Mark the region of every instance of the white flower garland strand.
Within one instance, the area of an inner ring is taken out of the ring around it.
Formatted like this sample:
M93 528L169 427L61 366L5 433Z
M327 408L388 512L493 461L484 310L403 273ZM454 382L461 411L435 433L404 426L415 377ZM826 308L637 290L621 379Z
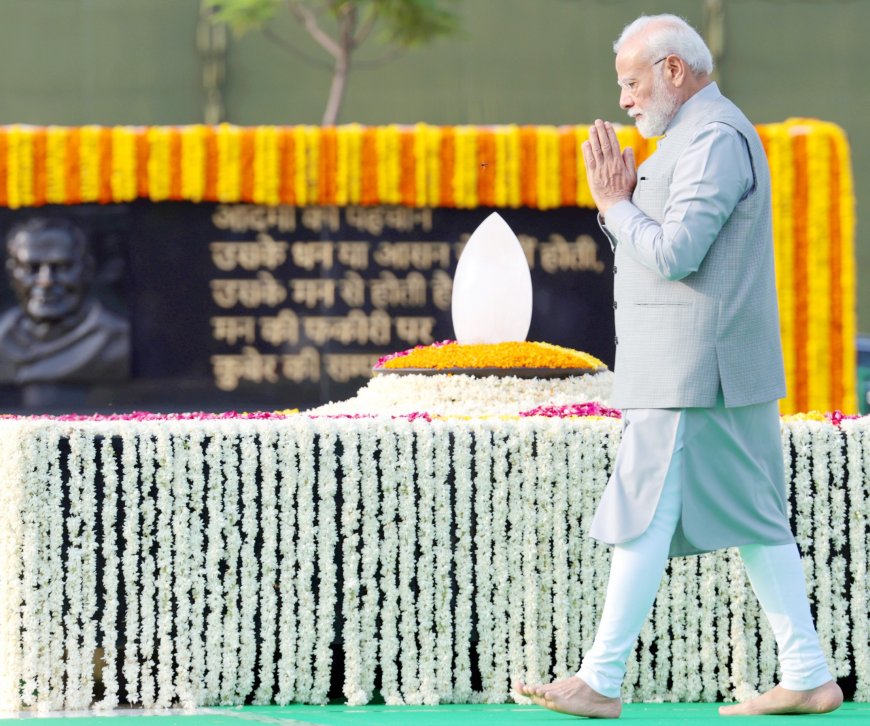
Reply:
M689 582L686 571L686 558L671 559L669 564L670 578L669 598L670 646L671 653L669 658L671 690L668 694L670 700L679 701L685 699L688 685L688 673L686 659L687 655L686 640L686 596Z
M491 462L492 484L493 602L492 610L493 636L493 688L487 695L488 702L501 704L507 696L514 698L513 691L508 689L512 676L512 664L517 663L517 671L521 669L521 653L520 632L521 606L514 607L512 612L520 614L511 618L510 602L516 602L515 595L512 591L512 579L522 583L520 569L521 518L521 497L513 496L518 505L511 507L511 493L519 490L512 489L508 476L508 442L501 426L494 422L492 430ZM509 653L510 642L520 654L512 659ZM518 512L520 517L520 522L514 525Z
M532 522L536 512L533 498L531 502L531 512L527 511L529 504L521 462L521 436L511 436L502 422L498 422L499 435L506 440L507 476L506 488L508 493L508 536L507 540L509 593L507 603L507 655L508 677L504 683L504 688L509 691L511 682L525 677L526 669L524 643L526 590L530 579L524 565L528 558L526 551L526 519Z
M863 612L861 629L865 637L853 642L853 651L856 655L856 671L859 675L864 688L859 694L866 700L870 700L870 644L868 636L870 629L867 624L868 610L866 607ZM868 477L870 477L870 429L865 429L863 437L863 468L865 477L861 482L863 486L860 495L856 501L861 502L864 527L863 535L865 552L863 559L866 568L866 564L870 559L870 533L867 528L868 519L870 519L870 491L868 485ZM854 583L863 581L852 576L853 589L856 589Z
M434 489L436 485L434 479L434 447L432 425L424 421L412 424L415 448L417 522L416 531L416 544L419 554L417 558L415 577L417 585L417 597L416 608L419 649L418 664L419 692L412 697L426 705L438 705L439 699L436 684L436 642L434 620L435 594L435 564Z
M96 457L96 451L93 434L88 431L82 431L84 439L82 450L83 457L82 482L82 570L83 574L82 593L82 659L79 691L80 699L76 708L88 708L93 702L94 680L94 664L96 651L97 629L97 548Z
M304 703L312 703L314 683L314 654L316 630L316 614L318 606L313 590L314 566L317 556L318 521L315 516L315 431L311 422L300 426L298 447L299 463L299 474L296 499L298 538L297 542L296 595L298 599L298 613L295 658L292 665L295 670L295 700Z
M138 437L133 427L125 427L121 439L121 459L123 510L123 524L122 529L123 551L121 566L124 588L125 611L124 616L124 656L122 669L127 702L131 704L142 703L139 688L139 626L140 604L139 586L141 582L139 565L141 522L141 494L138 465Z
M471 530L473 513L472 498L472 436L467 426L449 428L439 424L436 428L436 458L435 462L436 492L436 533L437 539L436 562L436 627L439 644L453 639L455 649L452 679L449 649L441 647L438 666L438 689L442 697L456 703L468 703L472 698L471 661L472 609L474 586ZM455 609L451 613L451 520L449 475L451 467L450 436L453 440L454 511L453 518L453 532L456 542L452 559L456 596Z
M342 506L340 539L342 543L342 607L343 619L342 634L344 661L344 675L343 692L349 706L358 706L366 704L370 697L362 686L363 669L373 664L364 664L362 652L361 620L362 614L360 571L361 562L360 547L360 533L361 511L365 504L361 501L360 482L362 477L359 446L359 433L352 427L339 427L339 441L342 449L341 466L343 474L341 483Z
M317 608L317 626L314 659L315 672L311 698L311 703L324 704L328 701L332 660L332 647L337 596L336 548L338 541L336 521L336 498L337 488L335 447L337 438L335 423L325 418L319 431L319 470L317 479L319 488L317 554L319 585Z
M544 578L538 576L538 523L541 518L536 490L537 471L535 464L533 436L528 427L528 421L519 421L519 445L511 460L511 466L517 473L515 480L520 486L511 490L520 494L522 518L521 531L522 538L521 595L513 604L522 603L521 620L521 628L511 628L511 641L518 640L522 634L523 653L522 666L512 661L512 680L517 676L527 683L540 683L546 680L544 664L541 657L540 628L540 601L546 597ZM537 482L538 486L545 486L543 482Z
M297 581L294 575L298 567L296 540L297 488L300 480L298 440L303 438L287 427L279 432L277 451L277 465L279 476L277 495L279 526L279 592L278 645L280 656L277 666L278 676L276 702L283 706L295 699L296 677L296 642L298 630L298 621L296 616L297 596Z
M27 423L12 420L0 421L0 576L4 585L0 589L0 711L17 711L22 705L21 683L23 671L23 650L21 638L21 602L23 595L21 580L24 565L23 552L24 543L23 509L30 478L28 468L34 466L32 461L25 464L26 456L24 449L34 450L33 435L27 428Z
M49 689L48 646L41 635L49 629L50 612L48 605L49 594L46 586L50 582L45 571L49 546L49 533L44 530L45 518L44 514L51 498L51 492L46 484L49 480L48 472L50 452L43 435L33 441L32 470L23 486L24 494L20 516L20 525L27 535L22 538L21 577L22 605L14 620L20 619L20 634L22 651L20 696L22 705L26 707L36 706L38 710L48 710Z
M48 628L42 634L49 639L45 653L48 658L49 677L45 700L37 704L37 710L55 710L63 708L65 671L63 627L64 593L64 576L63 543L64 533L63 510L63 477L60 459L60 431L55 427L41 427L40 437L44 451L39 456L48 462L48 479L41 484L49 494L45 519L48 530L48 548L44 554L46 585L48 592Z
M188 472L188 461L190 457L190 440L173 426L167 427L172 458L171 485L169 495L172 504L171 521L173 568L173 599L175 603L174 614L170 608L171 623L174 627L174 643L175 671L174 690L179 704L191 707L195 703L192 671L194 630L192 622L193 576L192 569L194 529L197 525L192 521L191 510L194 503L191 493L191 483ZM169 667L171 673L172 665L170 660Z
M240 574L242 541L240 525L241 516L240 501L239 430L233 422L225 422L222 428L222 457L224 481L223 511L224 537L226 543L224 580L223 645L221 672L220 705L234 705L236 697L236 685L239 674L241 641L240 626Z
M553 572L552 615L555 648L553 656L553 669L551 674L554 679L564 678L572 674L568 666L568 651L570 639L569 628L569 576L568 555L570 546L567 514L569 498L568 487L568 478L562 464L565 459L565 451L558 441L554 425L551 421L539 434L537 439L539 462L539 472L551 482L552 520L552 568Z
M156 626L155 613L156 583L155 575L156 564L153 552L154 534L156 518L155 501L151 493L155 483L154 440L154 425L147 425L139 435L139 459L142 493L140 506L142 515L140 540L141 566L140 634L139 646L141 658L139 680L142 705L149 709L155 707L155 685L153 672L154 660L156 654L155 635Z
M155 705L159 708L169 707L173 702L175 695L173 679L174 627L173 597L176 585L173 576L176 563L173 556L173 499L172 495L173 473L173 455L171 438L165 426L155 430L156 469L155 473L157 518L155 536L157 542L156 569L157 626L155 635L157 643L157 693Z
M400 475L398 486L399 540L398 559L398 579L400 610L399 632L402 697L405 703L419 706L422 702L420 691L417 636L416 600L412 588L415 572L415 551L417 535L417 513L415 473L413 450L413 432L411 423L403 422L397 425L397 450Z
M810 432L806 422L802 422L792 427L792 442L794 450L793 481L796 512L796 529L795 536L802 558L808 593L811 600L815 598L815 576L813 559L808 555L812 546L813 532L813 500L811 470L811 443Z
M257 507L258 491L257 474L259 463L259 454L255 429L239 432L242 510L240 523L242 539L240 553L240 645L238 671L234 703L244 703L247 696L253 692L257 651L257 633L255 629L255 620L258 612L259 596L260 564L255 553L255 543L260 530L261 517Z
M65 706L72 710L88 708L93 699L93 660L96 647L96 539L95 450L92 437L80 428L69 432L70 515L67 521L67 533L69 540L67 564L66 593L69 611L66 617L67 684Z
M359 682L363 703L369 703L374 693L379 638L377 629L380 589L377 578L380 546L380 490L377 463L378 439L378 424L370 423L360 429L360 456L361 472L360 493L362 510L360 572L361 611L359 621L360 643L360 657L363 664Z
M845 432L832 426L830 431L831 443L828 456L831 480L830 487L830 518L831 524L830 545L832 550L831 569L831 593L833 616L832 620L835 628L834 638L833 673L836 678L852 674L849 662L850 640L848 601L846 594L846 585L848 564L846 556L847 530L845 471L846 463L844 451L846 445Z
M702 690L701 667L701 661L700 657L702 632L700 622L701 612L703 608L703 603L701 599L701 578L699 558L686 558L682 564L686 570L686 591L682 603L686 619L685 642L686 674L686 687L684 691L687 702L696 702L700 699Z
M816 575L816 587L814 593L816 608L816 629L828 663L833 662L833 648L834 626L832 617L833 609L831 600L830 535L831 528L829 491L830 487L829 458L832 428L828 423L812 422L810 433L812 445L813 511L813 551Z
M580 667L583 654L591 644L598 617L594 586L597 569L594 554L594 542L587 534L593 510L594 484L588 465L585 435L579 426L571 426L566 432L566 452L559 457L559 466L564 456L565 462L562 476L566 479L568 515L568 545L566 549L569 582L568 586L567 659L569 671L575 674Z
M721 636L716 617L716 603L719 598L717 583L718 557L714 554L704 554L699 557L700 578L698 624L700 639L699 651L701 687L700 699L705 702L717 701L718 691L717 671L719 666L716 650L716 642ZM724 634L727 639L727 630Z
M101 710L112 710L119 705L119 686L117 678L118 650L118 638L117 625L119 606L118 596L119 580L119 563L117 533L118 491L119 484L118 465L113 446L114 432L103 434L100 450L100 469L103 481L103 494L101 522L103 536L102 549L104 565L101 575L101 589L104 601L101 622L102 639L101 678L104 691L103 699L95 706Z
M218 428L212 428L208 434L205 456L208 474L206 489L206 510L208 521L206 536L207 547L205 557L205 588L208 613L206 617L205 640L205 675L203 687L203 705L216 705L220 703L221 681L221 668L223 648L223 626L224 591L220 571L221 563L225 555L223 500L223 434Z
M179 519L184 520L188 529L187 546L188 544L186 576L189 580L188 634L180 639L178 650L180 671L186 663L190 673L178 689L179 703L184 708L191 708L204 702L206 669L205 636L205 613L207 600L206 575L205 501L206 497L204 435L201 429L185 425L180 443L187 453L184 469L177 469L177 478L180 490L175 496L176 508ZM188 504L181 493L183 478L187 478ZM188 654L182 659L181 650L187 648Z
M713 554L716 562L714 569L716 596L715 602L716 620L716 634L717 638L716 649L718 664L718 693L727 699L733 699L733 695L731 677L732 641L729 572L730 554L727 551Z
M276 426L265 425L259 428L260 490L261 503L260 522L262 533L262 541L260 557L261 567L259 587L260 613L260 645L258 678L259 684L253 700L256 705L266 705L272 702L274 692L276 668L275 657L277 627L279 620L276 586L279 569L278 562L278 528L279 520L277 490L277 437Z
M671 569L666 567L655 602L651 619L653 623L656 653L652 684L647 683L647 687L652 689L653 693L662 698L668 693L667 684L670 676L672 665L672 645L670 633L671 599L672 587L678 586L673 580Z
M65 522L67 545L64 591L66 603L66 612L63 619L66 661L66 685L64 701L64 707L73 710L77 708L80 698L78 692L82 667L82 592L83 570L81 542L82 518L81 512L83 495L82 490L81 463L81 437L72 430L68 436L69 447L68 468L70 473L68 494L69 502L69 514Z
M867 581L870 538L868 538L868 526L870 522L870 511L866 481L870 474L870 429L861 428L858 422L843 422L843 428L846 438L848 469L848 496L850 508L849 527L849 557L852 586L849 607L851 626L851 643L855 666L856 689L854 697L856 701L870 701L870 605L867 588L854 585Z
M492 431L487 423L475 421L473 425L474 469L473 479L475 524L474 551L475 568L469 574L474 583L474 607L477 614L478 641L476 654L482 687L479 697L483 702L493 702L494 695L500 688L496 685L493 601L494 584L496 579L501 580L504 552L499 552L493 548L494 529L503 527L504 516L496 516L496 504L498 500L500 511L506 502L503 491L497 501L493 491L492 460Z
M380 643L381 688L386 705L400 705L404 702L401 695L397 662L399 651L399 641L397 633L399 613L398 566L399 541L397 516L398 512L398 490L400 483L397 443L397 438L392 428L384 424L379 429L380 470L381 474L382 498L381 506L383 531L380 552L381 569L380 574L382 597Z

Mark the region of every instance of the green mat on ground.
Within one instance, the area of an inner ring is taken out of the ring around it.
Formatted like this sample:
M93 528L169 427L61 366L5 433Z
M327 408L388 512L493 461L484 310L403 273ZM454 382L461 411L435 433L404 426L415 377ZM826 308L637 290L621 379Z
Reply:
M456 726L560 724L579 722L577 718L551 712L535 706L499 705L445 705L430 707L372 705L352 708L344 705L312 706L304 705L235 707L198 709L192 713L122 710L104 715L73 713L62 716L22 713L17 718L38 717L40 726L57 726L73 717L76 726L124 726L109 723L134 716L160 721L153 726L254 726L261 723L276 726ZM699 704L625 704L620 722L647 726L660 726L726 723L736 726L782 726L811 726L824 723L832 726L838 723L870 726L870 703L847 703L835 713L822 716L801 716L798 721L789 716L745 717L725 719L717 714L718 704ZM0 722L17 719L0 718Z

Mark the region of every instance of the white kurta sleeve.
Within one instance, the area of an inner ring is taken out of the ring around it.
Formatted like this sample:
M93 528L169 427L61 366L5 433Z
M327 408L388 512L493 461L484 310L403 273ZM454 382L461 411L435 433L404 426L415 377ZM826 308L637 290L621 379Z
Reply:
M736 129L724 123L711 123L699 129L676 165L661 225L643 213L637 206L627 201L617 203L607 211L603 225L610 239L621 245L641 264L669 280L679 280L698 270L707 252L739 201L754 190L754 173L746 140Z

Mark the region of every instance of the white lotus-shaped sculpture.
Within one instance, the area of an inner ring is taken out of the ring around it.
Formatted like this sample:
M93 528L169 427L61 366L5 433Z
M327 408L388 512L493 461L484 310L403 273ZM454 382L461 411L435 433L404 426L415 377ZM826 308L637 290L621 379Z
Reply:
M495 343L525 340L530 326L532 310L532 288L530 270L524 253L518 239L504 219L494 211L477 228L469 239L461 255L454 278L452 296L452 319L456 340L462 344Z

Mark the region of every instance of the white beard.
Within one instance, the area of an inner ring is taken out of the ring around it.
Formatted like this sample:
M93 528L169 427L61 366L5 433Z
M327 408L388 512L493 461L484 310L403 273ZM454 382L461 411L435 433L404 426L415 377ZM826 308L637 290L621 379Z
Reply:
M643 114L641 119L635 119L637 128L642 137L649 138L660 136L664 133L676 114L680 105L677 97L670 92L661 75L655 74L653 89L647 109L635 112L633 108L628 114L634 119L637 113Z

